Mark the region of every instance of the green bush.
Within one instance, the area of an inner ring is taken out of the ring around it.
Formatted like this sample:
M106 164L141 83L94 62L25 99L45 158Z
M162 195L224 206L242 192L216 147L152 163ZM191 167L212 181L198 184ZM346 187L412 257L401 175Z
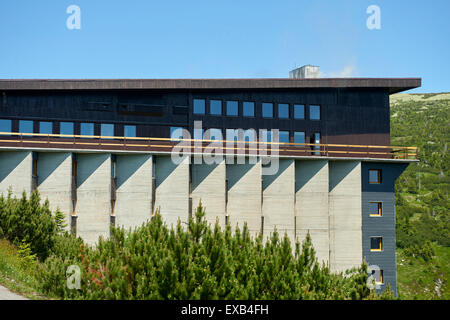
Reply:
M151 221L132 231L116 228L111 229L112 236L106 240L101 239L95 247L88 247L79 240L70 236L60 237L52 254L39 269L39 277L42 281L42 290L49 295L67 299L271 299L374 299L379 297L369 290L366 284L367 276L367 264L349 271L345 274L333 274L326 265L318 264L309 234L301 246L298 242L294 251L287 236L280 239L276 230L265 244L261 236L252 239L246 226L241 230L237 227L233 232L229 225L222 231L217 222L214 227L208 226L204 218L205 213L200 204L195 215L184 228L179 221L175 229L169 229L163 222L158 211ZM77 265L81 272L81 289L68 289L67 284L67 268L72 265ZM392 292L387 292L387 296L392 298Z

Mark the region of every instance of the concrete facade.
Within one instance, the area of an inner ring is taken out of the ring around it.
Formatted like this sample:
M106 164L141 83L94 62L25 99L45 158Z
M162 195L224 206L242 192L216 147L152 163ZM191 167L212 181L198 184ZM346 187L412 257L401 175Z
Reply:
M327 263L329 259L330 244L329 211L328 199L329 191L329 169L327 160L307 161L297 160L295 164L295 176L296 184L295 188L296 192L295 206L296 222L296 238L301 243L309 232L319 261Z
M192 209L194 213L201 199L202 205L206 211L206 219L210 224L214 225L217 218L222 229L225 225L226 207L226 169L225 160L224 160L218 164L192 164L191 167L192 172L191 185Z
M185 158L180 164L173 163L170 156L158 156L156 159L155 176L156 180L155 207L160 209L161 216L169 227L172 225L176 227L179 218L183 225L188 222L189 214L189 158Z
M107 238L109 234L111 210L111 154L107 153L95 153L93 154L77 154L77 203L75 212L77 216L77 235L81 237L89 244L95 244L100 236Z
M273 232L275 227L282 238L285 232L293 244L295 241L295 228L294 224L295 216L294 208L295 194L295 160L279 159L279 171L274 175L262 175L262 189L263 195L262 210L262 214L264 218L264 226L263 237L266 238Z
M55 211L58 207L65 216L66 220L67 230L70 230L71 215L72 211L72 153L42 152L38 154L37 167L37 186L42 200L48 199L50 206L50 210Z
M330 266L332 271L343 271L350 268L360 266L362 261L362 248L361 239L362 235L361 198L361 161L329 161L329 205L330 227Z
M251 236L255 237L261 231L262 203L262 191L261 160L253 164L246 159L246 164L226 164L226 176L228 183L228 191L227 214L229 218L229 222L233 228L238 225L241 230L246 221Z
M116 226L122 226L127 229L139 226L151 218L152 214L152 187L153 163L151 155L116 155L116 200L114 209L115 223Z
M12 196L21 197L24 190L29 196L32 190L32 167L33 163L31 151L2 151L0 154L0 194L7 195L10 187L12 191Z

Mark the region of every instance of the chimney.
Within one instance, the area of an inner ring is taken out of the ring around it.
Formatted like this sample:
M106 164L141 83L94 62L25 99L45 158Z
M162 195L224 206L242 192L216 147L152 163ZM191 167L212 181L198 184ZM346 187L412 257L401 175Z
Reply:
M296 79L315 78L319 78L319 66L306 65L299 68L293 70L289 72L289 78Z

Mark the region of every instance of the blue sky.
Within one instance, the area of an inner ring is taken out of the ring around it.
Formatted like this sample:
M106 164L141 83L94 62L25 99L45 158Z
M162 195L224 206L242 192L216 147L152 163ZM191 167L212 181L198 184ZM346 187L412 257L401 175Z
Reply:
M127 0L1 0L0 5L0 78L244 78L260 78L287 77L290 69L306 64L319 65L324 76L381 77L421 77L423 87L409 92L450 92L450 0L415 1L408 0L360 0L284 1L244 0L210 1L185 0L181 1ZM381 8L381 30L369 30L366 25L368 6L375 4ZM66 8L75 4L81 8L81 30L68 30Z

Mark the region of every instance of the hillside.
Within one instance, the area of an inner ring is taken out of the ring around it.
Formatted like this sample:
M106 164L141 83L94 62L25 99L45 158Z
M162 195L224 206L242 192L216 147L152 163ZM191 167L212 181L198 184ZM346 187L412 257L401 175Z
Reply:
M448 151L448 146L450 139L450 92L439 94L399 94L391 96L391 144L399 146L418 146L420 163L410 165L400 177L396 184L397 195L396 204L397 221L398 271L399 297L405 299L450 299L449 275L450 253L450 221L449 212L450 204L448 196L450 182L449 173L450 161Z

